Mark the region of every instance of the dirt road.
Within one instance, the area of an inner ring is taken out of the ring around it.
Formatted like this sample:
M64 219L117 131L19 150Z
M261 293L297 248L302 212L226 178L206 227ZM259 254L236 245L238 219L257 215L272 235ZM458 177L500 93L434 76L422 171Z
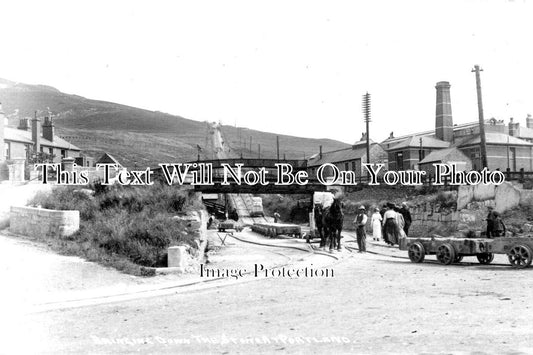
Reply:
M337 261L317 256L299 258L295 249L292 260L300 267L333 268L335 277L242 277L239 281L223 280L213 287L200 289L193 287L177 289L172 293L115 302L29 314L10 320L9 335L4 342L5 349L44 353L219 353L367 353L533 353L532 303L533 269L514 270L506 266L412 264L408 260L381 255L341 252ZM256 262L254 255L275 255L249 248L240 268L249 267ZM403 252L383 247L370 247L383 254L400 256ZM292 241L300 248L300 241Z

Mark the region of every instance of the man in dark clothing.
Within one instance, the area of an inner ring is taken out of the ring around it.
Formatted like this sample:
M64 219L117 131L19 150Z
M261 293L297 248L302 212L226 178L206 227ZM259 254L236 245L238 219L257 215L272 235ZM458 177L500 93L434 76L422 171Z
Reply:
M358 242L359 253L366 252L366 231L365 229L368 218L366 214L366 210L364 206L360 206L354 222L356 228L357 244Z
M493 212L494 218L494 232L493 232L495 237L505 237L506 235L506 227L501 218L499 213L496 211Z
M493 207L489 206L488 209L488 213L486 221L487 221L486 237L488 238L492 238L496 236L495 231L495 220L497 216L496 216L494 210L493 212Z
M402 206L399 211L403 217L404 221L404 225L403 229L407 237L408 235L409 228L412 222L412 218L406 202L404 202L403 201Z

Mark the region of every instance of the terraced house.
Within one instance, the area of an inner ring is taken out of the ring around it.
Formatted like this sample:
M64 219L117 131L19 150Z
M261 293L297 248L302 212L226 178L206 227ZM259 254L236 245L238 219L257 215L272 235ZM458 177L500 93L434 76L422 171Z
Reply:
M48 115L42 118L36 116L32 119L26 118L20 119L18 127L10 127L0 104L0 147L3 147L3 154L0 154L0 180L5 180L9 179L9 165L18 164L24 164L35 159L39 152L44 153L52 161L57 163L62 161L65 158L76 158L80 156L80 149L74 145L55 135L55 128L52 116Z

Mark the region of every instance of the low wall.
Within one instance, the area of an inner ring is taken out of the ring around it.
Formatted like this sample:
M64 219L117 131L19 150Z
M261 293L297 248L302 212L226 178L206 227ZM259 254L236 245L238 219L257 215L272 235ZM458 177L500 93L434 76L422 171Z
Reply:
M10 232L17 234L25 235L33 237L38 237L43 235L56 237L69 236L76 232L79 228L79 211L60 211L29 207L22 207L12 206L10 212Z

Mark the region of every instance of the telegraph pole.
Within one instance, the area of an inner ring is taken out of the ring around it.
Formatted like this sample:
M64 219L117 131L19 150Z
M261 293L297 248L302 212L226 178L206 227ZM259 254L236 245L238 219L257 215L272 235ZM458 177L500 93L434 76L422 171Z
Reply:
M276 140L277 152L277 159L279 162L280 158L279 145L279 136L276 136Z
M480 132L480 140L481 160L482 168L488 167L487 161L486 144L485 128L483 110L482 97L480 75L480 71L484 71L482 70L479 65L475 65L471 72L475 72L476 78L477 97L478 103L479 120Z
M371 98L369 93L367 92L363 97L363 103L362 108L363 106L364 119L366 123L366 145L367 163L370 163L370 143L369 133L370 111L370 102Z

